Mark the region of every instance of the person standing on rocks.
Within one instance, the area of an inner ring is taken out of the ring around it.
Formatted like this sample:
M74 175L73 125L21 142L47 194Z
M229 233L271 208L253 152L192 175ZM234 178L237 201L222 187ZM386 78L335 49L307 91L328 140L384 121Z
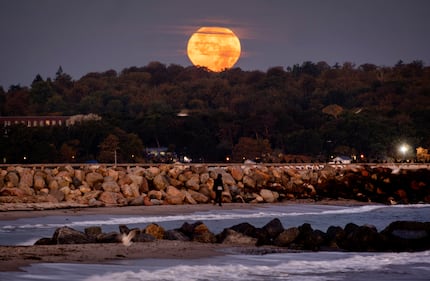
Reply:
M219 206L222 206L222 193L224 189L222 178L222 175L220 174L218 174L216 179L215 179L213 188L215 192L215 203L213 204L219 204Z

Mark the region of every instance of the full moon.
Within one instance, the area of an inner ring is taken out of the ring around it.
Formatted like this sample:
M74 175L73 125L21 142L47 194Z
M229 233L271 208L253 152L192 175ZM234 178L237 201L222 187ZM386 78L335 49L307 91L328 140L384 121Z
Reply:
M201 27L189 39L187 47L187 54L193 65L205 67L214 72L219 72L233 67L239 58L241 53L241 47L239 39L230 29L221 27Z

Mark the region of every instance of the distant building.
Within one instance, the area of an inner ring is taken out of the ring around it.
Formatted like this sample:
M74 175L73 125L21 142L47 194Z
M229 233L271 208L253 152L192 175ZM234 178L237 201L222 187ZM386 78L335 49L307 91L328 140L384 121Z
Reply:
M150 163L172 163L177 161L177 157L176 153L172 152L169 151L167 147L151 147L149 148L145 148L145 160Z
M93 114L89 114L87 115L60 116L0 116L0 126L7 127L20 124L24 125L28 127L36 127L59 126L71 126L75 124L75 123L79 123L84 121L95 120L101 120L100 116Z
M416 147L416 157L418 162L430 162L430 154L428 153L428 149L426 149L422 147L418 147L417 149Z
M338 156L334 158L328 163L333 164L349 164L353 161L352 160L350 157L346 156Z
M70 116L0 116L0 123L3 127L7 127L20 124L24 125L28 127L34 127L57 126L69 126L70 124L69 120Z

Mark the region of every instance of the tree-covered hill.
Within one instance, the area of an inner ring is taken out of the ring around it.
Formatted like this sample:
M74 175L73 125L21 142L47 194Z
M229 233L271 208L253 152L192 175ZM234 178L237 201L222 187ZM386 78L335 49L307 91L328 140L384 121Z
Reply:
M0 141L2 153L7 162L22 162L23 156L30 162L82 162L92 159L109 162L113 160L113 150L117 150L118 162L143 161L143 147L167 147L172 151L203 161L224 161L226 156L231 156L234 162L263 156L267 160L276 161L279 154L302 155L315 159L326 160L329 155L362 155L369 160L398 159L397 145L404 142L410 144L410 154L419 146L430 147L430 67L425 67L421 61L406 63L400 61L393 67L387 67L365 64L359 66L349 63L331 66L324 62L314 63L309 61L290 67L273 67L265 71L246 71L236 68L219 73L213 73L201 68L162 64L158 62L152 62L143 67L129 67L118 73L113 70L100 73L90 73L75 81L60 68L53 79L44 79L38 74L30 87L12 86L6 91L0 87L0 111L2 116L23 116L70 115L94 113L102 117L102 121L87 122L70 127L50 127L28 128L24 126L13 126L6 129Z

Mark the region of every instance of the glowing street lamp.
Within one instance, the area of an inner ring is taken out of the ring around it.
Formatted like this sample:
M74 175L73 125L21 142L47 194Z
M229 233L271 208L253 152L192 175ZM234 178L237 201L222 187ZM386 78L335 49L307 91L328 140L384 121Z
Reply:
M403 159L404 161L405 159L405 157L408 150L408 146L406 144L402 144L399 148L400 153L401 152Z

